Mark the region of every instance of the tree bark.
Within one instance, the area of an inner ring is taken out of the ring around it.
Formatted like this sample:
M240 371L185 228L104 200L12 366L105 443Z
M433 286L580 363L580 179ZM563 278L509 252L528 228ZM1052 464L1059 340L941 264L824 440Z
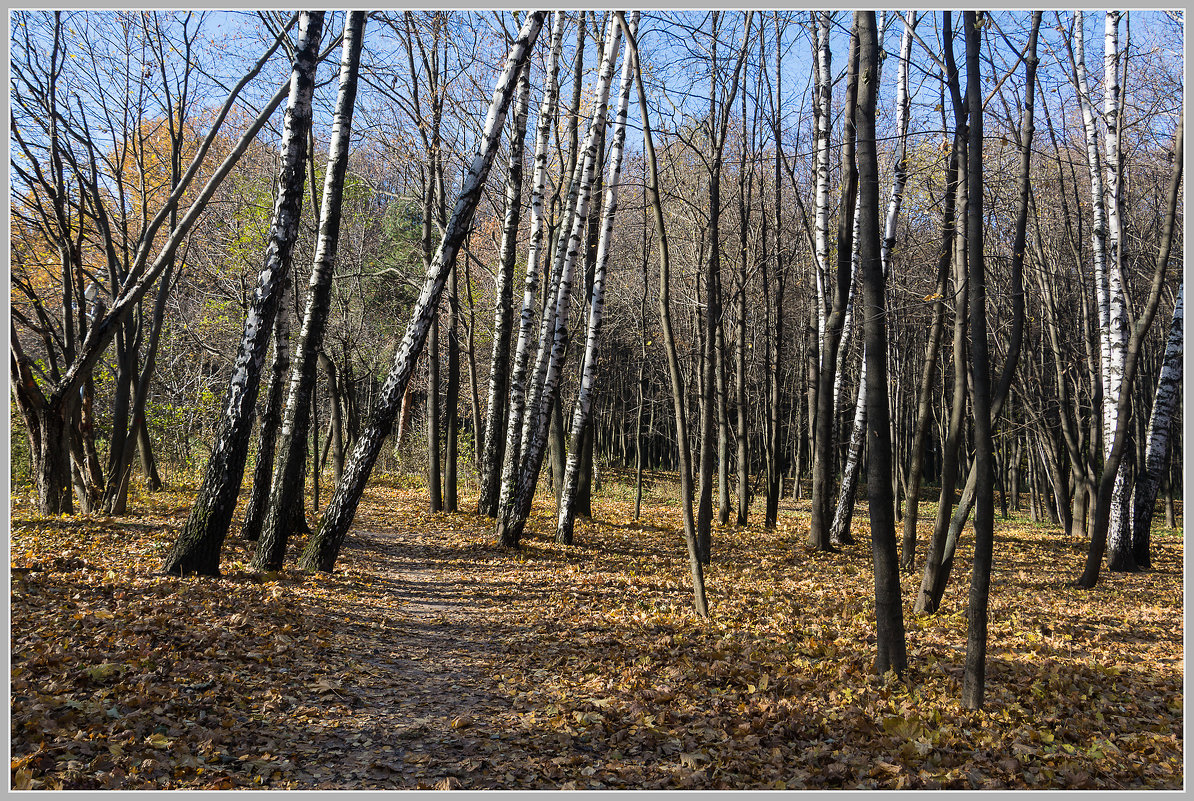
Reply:
M394 362L366 428L359 437L343 477L325 511L319 530L308 542L300 559L300 568L331 572L372 468L393 423L399 401L407 386L417 357L425 341L450 269L471 226L471 220L497 149L507 110L516 87L518 77L529 57L546 12L538 11L529 15L512 47L492 98L477 152L463 181L460 194L444 232L410 322L395 355Z
M890 479L892 458L887 391L886 359L887 343L885 280L882 267L879 219L879 194L875 116L877 89L878 41L874 12L856 12L858 73L873 78L861 80L856 111L860 230L859 249L865 318L865 350L868 372L873 378L867 397L868 496L875 581L877 648L874 670L880 675L889 670L901 675L907 666L896 540L893 497Z
M194 506L165 562L164 571L176 575L218 575L221 549L239 494L264 356L297 233L305 176L306 138L311 122L311 104L319 42L324 20L324 12L302 12L292 71L290 98L283 133L283 162L265 261L246 320L215 445Z
M562 544L571 544L576 511L577 490L581 461L584 456L584 447L579 447L586 428L591 428L591 408L596 371L596 360L598 340L603 315L605 282L614 218L617 211L630 91L633 79L629 49L624 56L612 148L609 158L609 171L593 276L586 343L582 365L582 377L571 425L570 440L573 444L564 473L556 535L556 541ZM637 15L632 15L629 22L631 35L637 30Z
M833 308L826 321L821 347L816 408L816 429L814 441L811 511L809 546L815 550L826 551L833 550L830 537L834 445L832 441L833 389L835 363L840 340L850 280L853 221L858 182L858 174L855 156L855 120L853 114L847 114L844 122L842 152L842 194L837 236L837 273ZM855 109L858 92L859 56L858 33L852 31L845 108Z
M1146 439L1147 443L1144 462L1136 477L1132 500L1132 547L1136 564L1143 569L1151 566L1150 542L1150 529L1162 474L1168 466L1175 412L1180 399L1184 351L1183 288L1178 292L1161 370L1155 391Z
M546 447L554 402L558 402L558 386L569 336L568 319L571 291L581 242L590 210L597 130L605 121L605 107L613 72L614 62L620 40L620 29L614 28L612 34L607 34L596 90L594 113L585 138L582 158L577 161L581 171L575 210L570 219L566 217L567 229L561 232L561 241L565 247L564 256L559 272L559 290L550 307L550 346L537 403L528 404L528 428L525 450L509 507L500 509L496 535L504 547L517 547L528 518ZM546 348L548 340L541 340L541 354Z
M495 517L497 513L499 483L506 442L503 424L507 417L507 400L511 391L509 366L512 329L513 278L518 233L521 216L521 204L524 146L529 104L530 83L528 66L520 77L510 144L505 198L506 206L495 292L494 331L489 385L479 482L478 514ZM539 176L538 157L536 153L536 175ZM538 188L541 204L542 184ZM546 119L541 110L541 123Z
M983 116L981 78L979 68L981 41L976 12L966 11L963 16L966 42L969 115L967 238L970 318L972 333L971 362L973 416L977 486L974 528L975 540L972 576L968 604L968 632L962 694L962 703L972 710L982 708L985 691L987 632L990 579L992 570L994 509L993 492L994 466L989 360L987 338L983 213ZM1034 20L1039 27L1039 11ZM1030 47L1036 45L1034 34Z
M366 13L358 11L349 14L344 27L339 85L320 212L318 239L309 281L304 316L290 376L288 396L282 424L278 463L271 489L269 506L260 540L251 565L256 570L280 570L290 535L293 510L303 508L305 442L309 432L316 433L319 427L311 425L316 391L318 360L322 348L330 310L333 276L340 235L344 186L347 170ZM312 448L316 461L312 471L314 481L318 481L318 445Z
M278 430L281 423L284 389L290 369L289 314L286 308L289 281L283 281L282 296L279 300L279 310L275 318L273 341L274 347L270 370L270 381L259 425L257 454L254 470L252 489L242 524L241 537L248 541L258 541L268 508L274 470Z

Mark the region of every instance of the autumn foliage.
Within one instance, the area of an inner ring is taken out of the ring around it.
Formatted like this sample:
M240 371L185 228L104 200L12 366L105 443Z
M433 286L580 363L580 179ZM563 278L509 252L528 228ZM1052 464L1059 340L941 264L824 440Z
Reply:
M615 482L594 503L595 519L578 523L576 546L554 544L554 509L537 499L521 550L498 549L487 517L426 513L424 491L376 484L368 490L336 574L248 573L244 543L232 541L220 579L180 579L157 574L194 495L190 490L132 498L133 519L36 516L28 499L14 495L11 549L11 766L13 788L855 788L1181 788L1182 784L1182 542L1173 532L1160 532L1150 573L1109 575L1095 592L1067 587L1084 545L1021 518L996 521L987 704L977 713L959 705L965 634L965 581L950 586L940 615L913 616L905 578L910 669L904 679L870 674L875 640L872 577L866 531L841 554L806 553L807 503L781 508L780 527L717 528L709 580L711 619L694 618L679 514L662 475L637 521ZM969 530L959 548L956 576L970 574Z

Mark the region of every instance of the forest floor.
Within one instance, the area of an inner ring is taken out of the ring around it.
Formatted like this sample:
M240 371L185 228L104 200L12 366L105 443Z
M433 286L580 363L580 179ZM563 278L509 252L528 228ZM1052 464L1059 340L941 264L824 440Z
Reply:
M1183 784L1183 547L1180 530L1154 532L1154 569L1130 575L1104 573L1095 591L1073 589L1085 551L1052 527L997 516L986 706L974 712L959 705L970 560L968 528L940 614L920 617L910 610L919 575L902 575L910 668L903 679L875 676L872 567L864 503L855 517L857 544L835 555L806 553L807 503L783 502L779 529L718 527L707 579L712 618L695 619L679 515L660 480L635 521L630 493L609 482L571 548L551 543L552 508L538 501L522 549L506 552L493 544L491 523L471 514L428 514L425 492L384 481L368 489L334 575L253 574L235 525L225 545L221 579L160 576L163 558L187 512L193 489L135 496L132 517L39 517L19 491L11 497L11 765L13 789L122 788L1181 788ZM922 503L921 554L934 504Z

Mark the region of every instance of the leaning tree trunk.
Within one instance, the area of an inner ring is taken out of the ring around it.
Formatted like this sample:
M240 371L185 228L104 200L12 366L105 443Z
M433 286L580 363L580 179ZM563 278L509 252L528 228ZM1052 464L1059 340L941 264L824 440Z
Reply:
M572 283L589 212L596 157L597 129L605 124L606 106L617 50L620 43L620 28L615 28L606 37L606 48L602 58L592 119L584 143L581 175L574 212L567 228L561 232L561 240L565 240L565 256L559 272L559 289L549 312L554 320L548 328L551 333L550 348L537 403L528 404L528 430L517 481L508 507L500 510L496 533L499 540L505 547L517 547L528 518L546 447L549 428L568 341L568 319ZM548 343L541 340L541 353Z
M259 424L257 453L251 493L245 512L240 536L247 541L258 541L266 515L271 489L275 463L277 436L283 410L283 394L290 368L289 327L290 316L286 309L286 296L289 283L283 280L282 295L279 301L279 312L275 317L273 355L271 362L270 377L263 413Z
M266 521L251 565L258 570L280 570L291 531L292 510L303 506L305 440L311 427L311 415L317 378L318 360L322 347L330 309L333 274L341 227L343 189L347 170L366 12L351 12L344 28L342 57L337 104L335 109L323 197L320 207L319 235L308 287L306 309L290 377L290 386L283 420L277 470L272 485ZM318 476L318 463L312 472Z
M515 90L519 75L529 57L546 12L536 11L529 15L511 49L493 95L477 152L463 181L459 198L448 222L421 293L416 302L413 316L396 353L394 362L366 428L359 437L343 477L326 509L319 530L309 541L300 558L300 568L331 572L369 476L385 438L390 432L399 402L405 391L419 353L423 346L449 272L471 225L473 215L498 146L508 107Z
M1156 387L1146 438L1147 445L1143 464L1137 475L1133 491L1132 544L1136 564L1143 569L1151 566L1150 545L1150 528L1162 472L1167 468L1175 413L1181 391L1183 346L1184 342L1183 309L1184 287L1178 292L1161 370Z
M261 369L298 230L305 176L306 138L311 122L311 104L324 12L302 12L292 71L289 102L283 131L282 166L264 265L248 312L215 444L197 497L188 518L166 560L164 571L176 575L219 575L220 554L241 486Z
M886 368L887 338L885 283L882 265L879 220L879 193L875 119L877 80L862 80L856 110L860 231L859 242L861 286L864 302L865 350L868 372L873 378L867 394L867 416L871 423L867 430L868 464L868 494L875 587L877 650L874 669L879 675L891 670L900 675L907 667L899 576L893 494L890 480L892 457ZM878 41L874 12L856 12L858 73L875 76L878 65Z
M596 370L596 353L604 306L605 279L614 219L617 209L630 91L633 80L629 50L624 56L613 143L609 159L609 171L590 299L590 308L581 382L571 426L570 442L579 444L591 420L591 408ZM572 544L580 463L584 448L574 446L569 453L563 481L556 537L557 543ZM629 23L632 35L637 27L637 19L633 15Z
M495 293L494 330L489 386L479 480L478 514L496 517L501 467L504 455L505 435L502 424L507 419L507 396L511 393L509 363L512 328L513 276L515 264L518 230L520 225L524 145L529 103L530 83L528 65L520 76L509 154L505 200L506 204ZM543 188L539 183L538 188L540 205ZM550 118L541 114L543 123ZM542 177L537 164L537 177Z
M550 251L550 237L545 237L543 204L548 160L549 135L555 124L557 102L559 93L558 72L563 30L563 12L555 12L547 73L548 84L543 103L540 107L536 136L535 164L531 198L531 239L528 254L527 271L519 323L519 332L510 379L510 397L505 429L506 442L503 455L498 503L494 516L510 504L523 445L523 421L527 404L531 338L534 332L535 295L540 280L541 264L545 262L544 254ZM558 274L553 260L549 262L552 275L548 285L554 285ZM566 207L571 210L575 195L569 191ZM543 305L547 305L546 292Z

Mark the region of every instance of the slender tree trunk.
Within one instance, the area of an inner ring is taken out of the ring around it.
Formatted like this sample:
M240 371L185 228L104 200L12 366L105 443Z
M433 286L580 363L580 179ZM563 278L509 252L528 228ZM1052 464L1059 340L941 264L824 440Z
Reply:
M596 371L596 361L598 338L603 317L605 281L615 214L617 210L630 92L633 81L629 49L624 56L612 148L609 159L609 173L595 261L581 382L571 425L570 440L574 445L568 457L563 483L555 541L571 545L576 511L577 489L581 462L584 457L584 448L576 447L581 442L585 428L591 428L591 408ZM637 16L633 14L629 24L632 36L637 28Z
M827 320L821 344L815 436L814 440L812 504L808 546L816 550L828 551L833 549L830 538L834 450L832 431L834 369L841 333L851 274L851 250L854 208L857 193L858 175L855 160L855 115L847 115L844 123L842 153L842 193L837 238L837 275L833 308ZM856 28L851 37L845 109L854 109L858 92L859 49Z
M999 416L1008 398L1022 347L1025 315L1024 302L1023 268L1030 189L1031 150L1033 131L1033 96L1026 96L1020 134L1021 157L1018 184L1017 218L1013 244L1012 267L1012 306L1013 316L1005 360L998 383L989 402L989 420L992 427ZM935 576L932 609L939 607L950 574L957 541L980 492L982 476L977 458L970 467L962 495L950 521L943 554ZM1029 49L1026 57L1027 85L1034 86L1037 62L1035 53L1036 35L1030 34ZM1033 33L1039 29L1039 18L1034 16ZM993 481L993 472L989 479Z
M506 438L502 423L507 419L507 400L510 393L510 375L509 368L512 327L513 277L520 220L524 145L529 103L530 83L528 66L520 77L509 155L505 201L506 205L497 278L493 345L481 467L478 513L496 517L501 466L503 462ZM541 203L542 185L538 189Z
M351 12L345 24L339 86L322 201L320 205L319 235L308 287L303 322L291 372L287 402L283 419L277 465L262 533L251 565L257 570L281 570L288 540L292 532L293 510L303 508L305 445L308 434L318 432L318 423L312 424L316 392L318 359L322 347L330 310L333 275L340 235L343 191L347 168L366 12ZM312 468L314 487L318 486L318 461ZM318 458L317 443L312 449L314 459Z
M445 404L444 495L444 510L448 512L458 512L458 487L457 476L460 378L459 307L457 269L454 267L450 274L448 288L449 319L448 326L448 371Z
M305 174L306 138L311 122L311 104L324 12L301 12L282 147L282 168L265 261L246 320L216 441L196 501L164 565L165 572L176 575L218 575L220 554L240 489L262 365L292 251L297 234Z
M710 118L708 131L711 150L708 190L709 208L706 234L709 244L704 273L705 298L703 367L702 367L699 441L700 445L698 490L697 531L698 554L705 565L711 561L713 471L715 456L714 426L719 394L724 397L724 377L719 377L720 370L717 352L721 328L720 246L720 186L723 149L728 126L728 116L738 89L739 78L747 50L751 13L746 14L744 37L730 87L719 107L720 92L716 82L717 59L718 12L714 11L712 17L712 76L710 82ZM728 487L724 495L726 516L728 521Z
M916 612L937 612L939 596L934 589L941 585L942 565L958 472L959 452L966 406L966 384L965 353L967 318L966 239L956 227L954 237L953 260L954 268L953 291L955 315L953 334L953 391L948 427L942 450L941 487L933 535L929 545L921 587L914 608ZM968 199L968 182L964 177L963 164L968 164L967 155L966 107L963 103L953 51L952 14L947 10L943 14L944 53L947 67L946 78L955 115L954 153L958 169L956 215L959 219L966 214Z
M983 244L984 239L982 146L983 128L982 89L979 68L981 41L976 12L966 11L964 15L967 61L967 92L969 104L968 188L969 198L967 210L968 280L972 335L971 364L977 493L974 527L975 547L968 605L968 632L962 695L962 703L970 709L982 708L985 690L989 590L992 569L994 510L993 489L994 469L990 377L986 315L986 284ZM1036 45L1034 34L1030 49ZM1039 26L1039 11L1035 19Z
M254 470L252 491L247 505L241 530L241 538L250 541L258 541L267 511L274 469L278 429L282 418L284 388L290 371L289 314L286 308L286 300L289 281L284 281L274 328L274 349L271 364L271 375L264 408L259 427L257 454Z
M597 131L605 122L605 108L613 71L613 64L620 41L620 29L615 28L606 36L606 48L602 57L593 114L583 149L584 157L577 162L582 169L574 213L569 221L565 255L560 271L559 289L550 312L555 322L549 326L553 334L538 404L528 404L529 427L525 450L509 509L500 510L496 534L505 547L517 547L528 518L541 467L551 422L553 402L558 402L558 386L569 336L568 318L572 284L582 239L590 209ZM541 351L548 343L542 341Z
M393 423L399 400L403 395L437 309L439 299L459 250L471 226L472 217L498 146L507 111L520 73L529 57L546 12L538 11L529 15L512 47L494 92L476 154L461 185L461 190L415 307L412 319L396 352L394 362L366 428L359 437L342 479L325 512L319 530L309 541L300 559L300 568L331 572L372 468Z
M956 151L951 151L951 156L944 202L944 215L942 243L938 264L938 275L934 302L933 319L929 332L924 365L918 391L916 424L910 464L908 471L910 482L908 491L901 554L901 568L909 572L914 568L917 521L918 522L920 489L924 471L925 448L932 418L932 391L933 377L942 338L949 267L955 232L955 207L959 165Z
M865 350L868 373L873 377L867 395L867 416L871 423L867 429L868 469L868 495L875 580L877 651L874 667L875 673L882 674L889 670L902 674L907 665L899 576L894 505L890 481L892 454L888 409L886 363L887 343L885 282L882 265L879 220L879 190L875 120L877 80L863 80L858 90L858 103L856 110L860 232L859 248L865 319ZM856 12L858 70L861 75L876 75L878 67L878 37L873 12Z
M649 120L648 105L643 80L641 63L634 33L630 31L622 12L615 12L623 28L632 55L648 171L648 186L651 205L653 210L660 255L660 270L658 304L663 338L672 390L675 431L678 449L680 504L694 595L694 611L698 617L708 617L709 611L705 590L703 568L697 552L696 531L692 505L693 494L692 485L691 455L684 404L684 386L671 319L670 298L670 263L665 220L659 188L658 166Z
M338 375L334 362L322 350L319 354L319 360L327 373L331 405L330 433L328 441L332 451L334 484L338 484L342 476L344 464L344 443L343 424L341 411L342 389L338 380Z
M506 426L488 425L494 436L506 435L501 462L500 485L494 492L496 498L491 516L496 517L501 504L508 505L514 484L522 446L522 421L525 415L529 354L534 321L534 302L544 251L550 252L550 242L545 242L543 203L546 180L549 135L554 125L559 88L558 83L559 57L562 45L563 12L556 12L554 16L547 72L548 81L536 128L535 164L532 182L530 243L519 323L519 331L509 383L509 405L506 417L497 419Z
M916 21L916 12L908 11L905 20L905 29L902 37L897 79L896 116L897 143L892 190L885 221L881 252L881 260L885 283L891 272L891 253L894 246L899 213L907 180L906 159L909 112L908 74L912 40ZM865 350L860 371L855 413L839 497L830 532L830 543L835 546L853 543L850 531L856 495L858 477L861 470L862 432L866 424L867 395L868 391ZM877 84L880 80L881 63L872 78ZM839 352L839 365L835 382L843 371ZM835 388L834 402L836 411L838 396ZM834 422L838 419L835 411Z
M1171 436L1174 429L1174 414L1180 399L1184 349L1183 288L1178 292L1161 370L1155 391L1146 439L1146 453L1142 468L1137 474L1133 490L1132 545L1136 564L1142 568L1151 567L1150 530L1159 486L1163 473L1168 466ZM1173 527L1170 502L1166 507L1169 527Z

